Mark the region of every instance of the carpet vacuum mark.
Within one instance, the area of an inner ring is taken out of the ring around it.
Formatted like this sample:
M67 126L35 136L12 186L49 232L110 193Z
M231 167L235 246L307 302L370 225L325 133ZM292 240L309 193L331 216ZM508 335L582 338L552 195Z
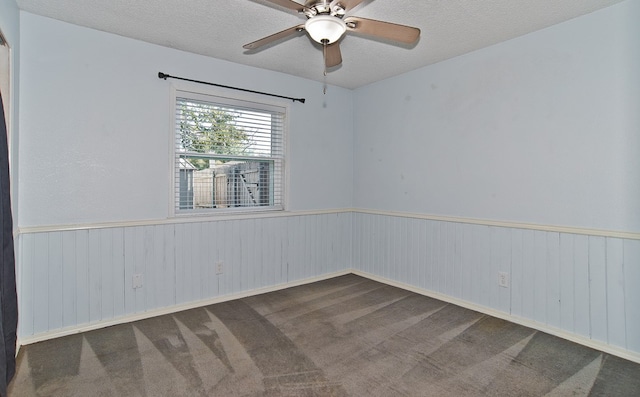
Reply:
M640 365L525 327L354 275L347 275L306 285L69 336L25 346L20 350L16 375L9 389L10 396L277 396L640 396Z

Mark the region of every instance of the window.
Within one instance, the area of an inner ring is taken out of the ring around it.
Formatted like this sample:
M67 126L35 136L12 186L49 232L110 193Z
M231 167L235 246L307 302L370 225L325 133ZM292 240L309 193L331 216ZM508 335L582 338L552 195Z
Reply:
M175 108L174 204L175 214L212 213L257 210L283 210L284 139L284 124L286 108L270 105L199 94L183 91L176 91Z

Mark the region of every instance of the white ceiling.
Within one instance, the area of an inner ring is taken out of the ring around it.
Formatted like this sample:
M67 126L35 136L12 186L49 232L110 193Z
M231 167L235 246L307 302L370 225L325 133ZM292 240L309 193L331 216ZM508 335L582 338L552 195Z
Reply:
M304 22L305 17L264 0L67 0L45 1L17 0L18 7L28 12L168 47L320 81L324 81L322 51L304 33L279 42L260 51L249 53L241 47L245 44ZM326 79L327 83L352 89L522 35L617 3L622 0L366 0L347 14L418 27L422 31L420 41L411 48L348 33L341 41L343 64L329 73Z

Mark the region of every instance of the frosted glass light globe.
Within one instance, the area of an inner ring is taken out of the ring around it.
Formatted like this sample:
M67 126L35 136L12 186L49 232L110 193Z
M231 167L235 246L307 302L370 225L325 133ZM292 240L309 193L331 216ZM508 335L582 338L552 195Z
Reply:
M305 24L305 29L314 41L323 44L331 44L339 40L346 31L347 28L345 23L342 19L328 15L317 15L307 20Z

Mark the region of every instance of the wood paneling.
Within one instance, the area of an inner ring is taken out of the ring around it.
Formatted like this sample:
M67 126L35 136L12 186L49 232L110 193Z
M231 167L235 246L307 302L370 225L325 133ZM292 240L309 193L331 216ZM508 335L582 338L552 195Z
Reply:
M640 240L625 240L623 244L624 294L625 306L626 344L627 349L636 352L640 352L640 303L640 273Z
M356 213L354 217L353 268L359 270L499 311L620 348L640 353L640 292L640 241L614 237L588 236L561 232L490 226L376 214ZM498 272L510 273L510 288L498 286Z
M145 226L109 227L93 229L26 233L19 236L19 259L20 337L26 337L61 329L93 324L143 312L289 282L349 268L351 254L352 214L347 212L325 214L223 221L157 224ZM132 289L133 274L143 274L143 288ZM224 274L216 274L217 261L223 262Z
M264 218L110 227L92 229L24 233L19 236L19 264L20 333L23 337L115 319L144 312L295 281L351 268L448 296L637 353L640 349L640 240L498 226L359 212L339 212ZM510 288L498 286L498 272L510 273ZM144 287L133 290L132 284L133 274L144 274ZM224 266L224 274L216 274L216 264L219 260Z

